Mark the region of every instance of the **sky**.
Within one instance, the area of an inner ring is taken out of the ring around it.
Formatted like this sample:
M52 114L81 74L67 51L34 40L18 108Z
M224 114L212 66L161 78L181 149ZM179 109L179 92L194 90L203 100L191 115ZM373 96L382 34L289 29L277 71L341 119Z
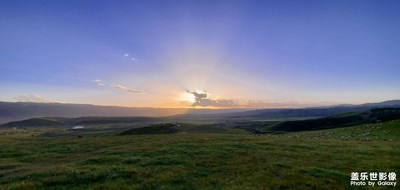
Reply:
M334 0L277 1L235 0L160 0L103 1L99 0L49 0L43 1L1 0L0 8L0 101L22 101L76 103L138 107L167 107L222 108L253 107L257 108L300 107L341 104L356 104L394 99L400 99L400 0L356 0L348 1Z

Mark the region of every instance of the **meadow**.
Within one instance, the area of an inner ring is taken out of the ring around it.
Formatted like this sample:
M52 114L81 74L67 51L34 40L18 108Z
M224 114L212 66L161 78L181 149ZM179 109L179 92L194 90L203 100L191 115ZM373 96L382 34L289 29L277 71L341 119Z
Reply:
M393 172L400 173L400 129L400 120L382 123L317 131L295 132L273 135L254 135L244 132L210 131L144 135L120 135L113 133L89 133L63 132L58 129L46 128L22 129L0 129L0 189L169 189L385 189L389 187L366 187L350 186L350 172ZM44 135L47 131L58 131L59 135L54 136Z

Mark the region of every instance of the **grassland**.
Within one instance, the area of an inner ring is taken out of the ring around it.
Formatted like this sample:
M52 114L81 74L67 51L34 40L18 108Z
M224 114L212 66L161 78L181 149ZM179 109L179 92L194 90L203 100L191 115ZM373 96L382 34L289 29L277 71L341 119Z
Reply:
M0 189L194 189L360 189L359 187L349 186L351 172L394 171L400 173L400 121L392 121L381 124L372 124L319 131L286 133L282 135L263 135L259 136L242 133L233 134L196 132L155 135L126 135L122 136L109 133L94 135L90 133L77 135L72 132L67 134L48 137L42 134L50 130L46 128L25 130L21 129L2 129L0 139ZM380 187L368 187L372 189L380 189Z
M277 131L292 131L290 132L298 131L302 131L319 130L350 126L355 126L363 124L371 124L378 123L400 119L400 108L378 108L362 112L355 112L331 116L322 118L301 120L289 121L285 121L272 126L266 130Z

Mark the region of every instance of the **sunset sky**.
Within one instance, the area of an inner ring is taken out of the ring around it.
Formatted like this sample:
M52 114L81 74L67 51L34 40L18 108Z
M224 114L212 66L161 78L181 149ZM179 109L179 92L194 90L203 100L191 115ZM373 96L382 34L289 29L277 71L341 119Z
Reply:
M296 107L352 103L374 102L400 98L400 1L395 0L307 1L287 1L221 0L207 1L177 0L109 1L87 0L8 1L2 0L0 6L0 101L23 101L77 103L142 107L202 107L213 108L250 107Z

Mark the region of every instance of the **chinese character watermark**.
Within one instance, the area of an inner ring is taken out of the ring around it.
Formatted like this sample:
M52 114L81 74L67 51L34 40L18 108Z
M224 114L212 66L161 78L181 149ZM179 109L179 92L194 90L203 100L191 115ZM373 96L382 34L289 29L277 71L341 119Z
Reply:
M391 186L395 187L397 183L396 174L395 172L353 172L349 175L351 175L350 184L352 186L367 186L365 185L372 186L376 186L374 185L381 186Z

